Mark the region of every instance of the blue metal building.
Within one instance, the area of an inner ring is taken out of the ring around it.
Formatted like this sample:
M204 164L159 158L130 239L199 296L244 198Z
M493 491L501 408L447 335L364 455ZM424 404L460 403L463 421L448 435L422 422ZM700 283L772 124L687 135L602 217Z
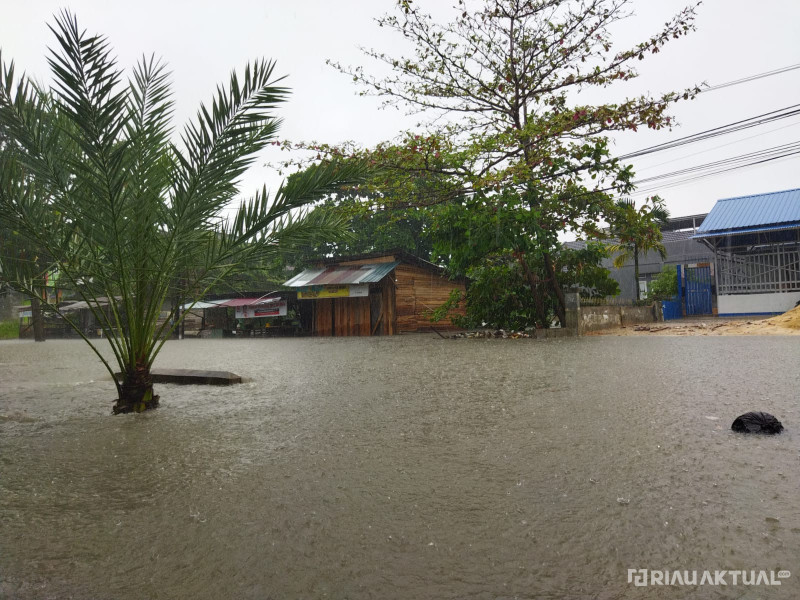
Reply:
M800 299L800 188L789 190L724 199L718 201L692 238L705 244L713 253L718 315L723 316L746 315L765 315L781 313L793 307Z

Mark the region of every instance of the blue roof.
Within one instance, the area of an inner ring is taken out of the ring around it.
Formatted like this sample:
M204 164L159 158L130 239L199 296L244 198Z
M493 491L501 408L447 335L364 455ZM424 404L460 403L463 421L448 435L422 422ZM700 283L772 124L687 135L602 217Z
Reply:
M733 234L781 230L800 227L800 188L789 190L718 200L693 237L699 238Z

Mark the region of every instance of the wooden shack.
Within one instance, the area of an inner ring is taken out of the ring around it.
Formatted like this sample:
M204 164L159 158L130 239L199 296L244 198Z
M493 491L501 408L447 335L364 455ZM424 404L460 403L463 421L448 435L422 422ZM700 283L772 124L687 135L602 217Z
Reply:
M318 267L306 270L284 284L296 290L300 301L310 303L312 308L312 334L319 336L355 336L392 335L401 333L441 331L456 329L448 318L432 323L429 314L447 301L453 289L465 290L464 280L449 280L442 268L405 252L393 252L350 257L333 261L322 261Z

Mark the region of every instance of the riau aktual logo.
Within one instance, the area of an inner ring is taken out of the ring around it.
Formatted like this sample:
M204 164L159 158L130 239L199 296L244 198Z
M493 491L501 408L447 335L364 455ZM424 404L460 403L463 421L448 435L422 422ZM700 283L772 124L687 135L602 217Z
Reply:
M717 570L713 571L683 570L664 570L628 569L628 583L638 587L647 586L695 586L699 585L714 586L780 586L783 579L788 579L791 574L788 570L771 571L739 570Z

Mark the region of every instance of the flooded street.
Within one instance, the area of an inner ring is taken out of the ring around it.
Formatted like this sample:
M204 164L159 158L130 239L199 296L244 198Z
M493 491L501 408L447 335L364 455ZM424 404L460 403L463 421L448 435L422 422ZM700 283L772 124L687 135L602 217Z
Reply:
M0 597L15 599L240 599L739 598L799 598L800 582L800 343L793 337L595 338L552 340L444 340L423 335L387 338L195 340L167 343L156 367L228 369L247 378L243 385L227 388L157 385L162 407L152 413L111 417L114 385L92 352L80 341L0 342ZM780 587L635 587L627 581L628 568L659 570L790 570ZM787 429L780 437L745 436L729 431L733 418L751 409L775 413Z

